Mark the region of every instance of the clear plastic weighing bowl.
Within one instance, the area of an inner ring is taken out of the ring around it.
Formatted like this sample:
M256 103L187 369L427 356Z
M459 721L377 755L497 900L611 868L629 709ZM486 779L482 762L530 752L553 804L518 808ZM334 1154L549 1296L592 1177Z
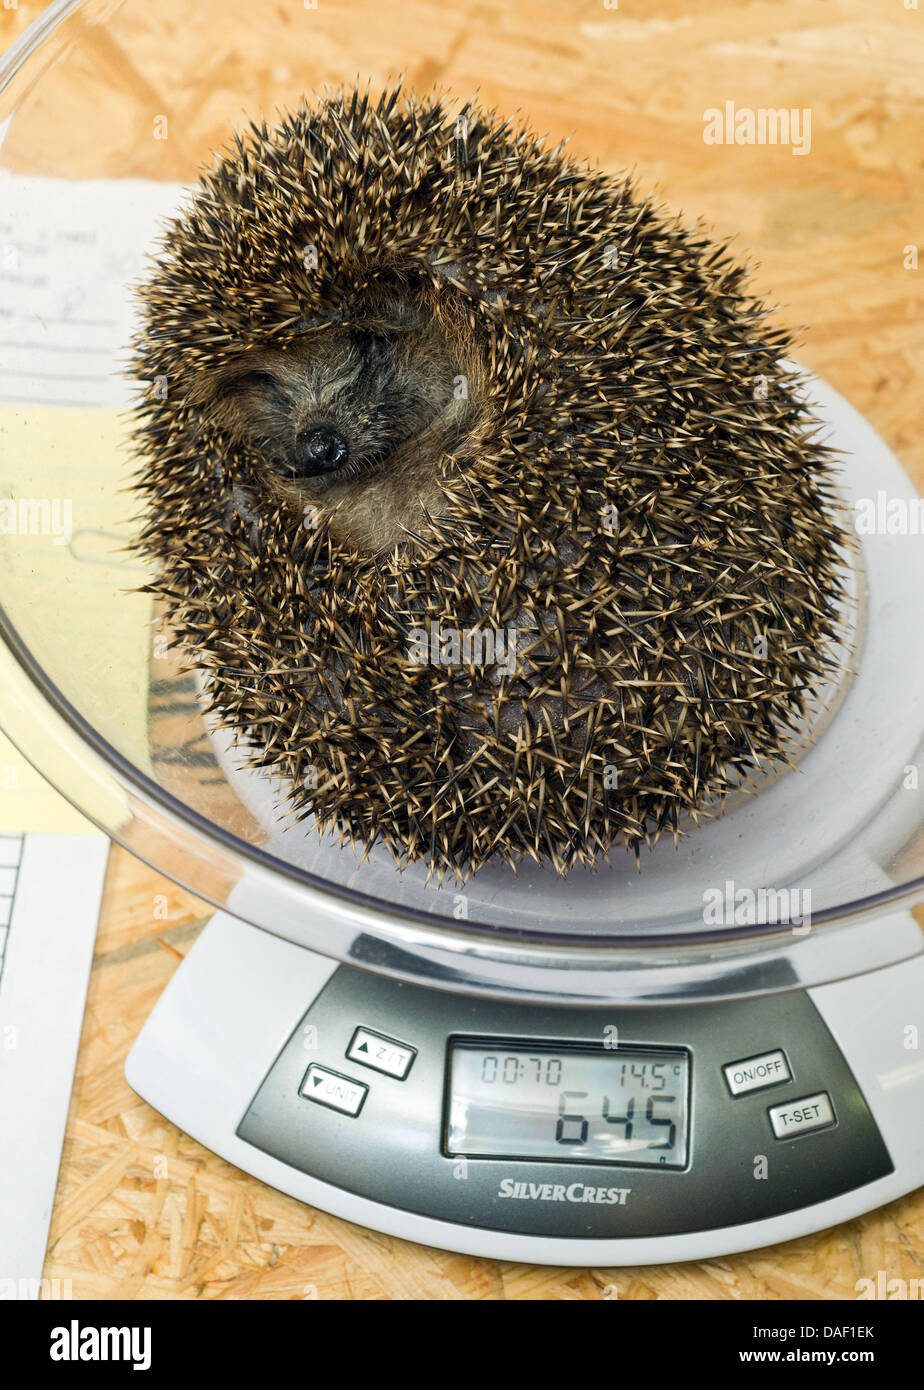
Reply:
M253 6L227 4L208 59L184 30L184 6L69 2L51 5L0 61L0 498L8 524L0 539L0 726L37 770L111 837L172 878L250 923L340 960L449 989L588 1002L688 1001L791 989L871 970L921 952L924 942L912 908L924 897L924 587L924 545L911 526L861 535L854 578L852 650L796 770L766 775L755 792L730 799L724 814L690 828L677 849L667 838L636 861L619 848L594 872L488 866L463 886L428 881L424 865L399 872L384 849L367 856L278 814L279 789L265 776L243 770L241 754L202 718L196 674L181 668L166 643L157 603L137 590L150 577L129 546L138 504L129 491L129 386L120 374L132 325L132 284L142 272L162 218L180 204L199 167L235 124L361 72L377 84L413 67L398 4L305 9L311 37L297 57L281 47L276 64L250 53ZM848 511L871 499L915 517L918 488L864 419L823 381L809 378L806 388L844 459L842 490ZM414 44L440 49L442 17L422 12ZM781 892L795 912L781 924L763 910ZM468 63L476 74L488 30L477 30ZM756 921L733 909L741 889L756 903Z

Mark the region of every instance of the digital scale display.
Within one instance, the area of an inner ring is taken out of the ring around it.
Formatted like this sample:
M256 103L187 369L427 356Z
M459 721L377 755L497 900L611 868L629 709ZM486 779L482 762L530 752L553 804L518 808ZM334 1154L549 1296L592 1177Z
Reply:
M604 1162L667 1167L686 1167L689 1130L689 1053L680 1050L631 1048L601 1049L457 1040L451 1044L448 1123L445 1148L449 1155L583 1162Z

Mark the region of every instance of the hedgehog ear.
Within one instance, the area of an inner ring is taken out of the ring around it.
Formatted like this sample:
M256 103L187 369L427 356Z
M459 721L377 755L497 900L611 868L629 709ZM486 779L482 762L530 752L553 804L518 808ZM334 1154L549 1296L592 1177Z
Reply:
M418 326L420 316L417 299L411 288L400 281L389 279L375 285L353 305L350 320L356 329L391 339Z

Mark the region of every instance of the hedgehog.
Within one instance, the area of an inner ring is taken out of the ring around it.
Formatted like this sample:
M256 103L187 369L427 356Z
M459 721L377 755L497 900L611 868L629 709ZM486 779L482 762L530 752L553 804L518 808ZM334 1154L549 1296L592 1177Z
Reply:
M399 869L418 861L462 881L492 861L515 870L526 856L560 874L682 835L769 767L792 767L842 640L846 562L834 463L787 358L793 339L749 287L749 267L698 223L689 227L634 187L471 101L409 95L399 84L379 95L343 89L246 127L213 161L167 228L139 294L130 373L141 383L133 424L143 516L138 537L182 658L200 673L205 704L247 756L285 789L279 812L368 851L384 845Z

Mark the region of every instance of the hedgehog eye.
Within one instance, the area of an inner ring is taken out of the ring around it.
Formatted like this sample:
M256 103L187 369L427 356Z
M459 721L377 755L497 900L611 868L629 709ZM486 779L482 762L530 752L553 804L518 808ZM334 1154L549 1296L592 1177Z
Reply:
M352 340L355 347L361 354L366 355L376 352L381 352L393 345L396 339L396 332L386 329L363 329L354 330Z
M271 389L279 385L276 379L269 371L260 370L255 370L234 378L232 385L239 389Z

